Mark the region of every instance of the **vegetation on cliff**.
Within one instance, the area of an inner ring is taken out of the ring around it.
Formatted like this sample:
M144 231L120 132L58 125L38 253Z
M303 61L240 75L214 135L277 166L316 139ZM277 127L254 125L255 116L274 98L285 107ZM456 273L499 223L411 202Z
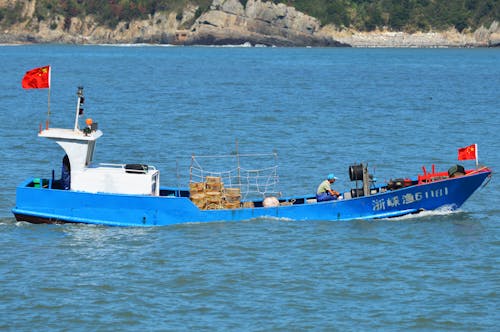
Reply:
M285 2L308 14L317 18L324 24L330 23L339 26L354 28L361 31L371 31L377 28L386 27L393 30L412 32L416 31L443 30L454 27L460 32L466 29L476 29L482 25L488 26L495 20L500 20L500 2L496 0L333 0L290 0Z
M500 21L500 2L496 0L273 0L274 3L283 3L319 19L322 24L333 24L340 27L353 28L362 31L370 31L380 28L387 28L392 30L412 32L416 31L443 30L454 27L459 31L476 29L482 25L488 26L495 20ZM95 0L37 0L33 19L40 21L52 19L56 15L64 16L68 29L72 17L82 17L88 15L93 15L99 23L113 28L120 21L130 21L134 19L143 19L160 11L176 12L178 20L182 19L183 8L189 3L198 7L197 17L208 9L213 0L109 0L105 1ZM0 8L0 25L4 27L26 20L23 16L21 1L6 8ZM243 5L247 4L248 0L240 0Z

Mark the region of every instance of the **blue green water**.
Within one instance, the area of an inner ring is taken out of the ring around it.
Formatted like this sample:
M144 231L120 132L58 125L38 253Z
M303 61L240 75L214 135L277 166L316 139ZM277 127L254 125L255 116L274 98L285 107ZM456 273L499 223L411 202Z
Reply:
M62 152L55 144L37 138L36 134L47 113L48 90L22 90L20 84L24 71L48 64L52 65L52 87L50 93L51 127L73 127L76 86L85 86L85 116L92 117L104 134L96 147L96 162L147 163L160 169L162 185L188 184L190 156L234 152L236 139L241 153L279 153L279 189L285 194L310 194L330 171L337 175L336 189L350 189L347 169L353 162L368 162L380 183L396 177L416 176L423 165L443 171L457 162L457 148L478 143L480 163L500 170L500 49L343 49L51 46L0 46L3 74L0 84L0 180L3 185L0 194L0 329L8 331L49 330L93 331L265 330L411 330L494 331L499 324L500 193L495 173L489 185L475 193L459 212L446 211L390 220L341 222L301 222L261 219L238 223L193 224L149 229L99 227L80 225L33 225L16 222L9 210L15 205L15 186L29 176L49 177L52 169L59 171ZM473 161L464 161L465 167L474 167Z

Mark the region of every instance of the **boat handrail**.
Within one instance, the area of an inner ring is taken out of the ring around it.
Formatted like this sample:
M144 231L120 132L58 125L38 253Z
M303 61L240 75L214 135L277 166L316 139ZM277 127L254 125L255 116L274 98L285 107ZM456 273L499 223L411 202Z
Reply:
M193 158L206 158L210 159L215 158L224 158L245 157L267 157L271 156L273 157L277 157L277 152L272 152L274 153L255 153L245 154L237 153L233 154L213 155L192 155Z
M113 168L120 168L125 169L128 164L123 164L105 163L99 163L98 166ZM148 170L156 170L156 167L151 165L144 165L147 166ZM131 171L130 168L129 171Z

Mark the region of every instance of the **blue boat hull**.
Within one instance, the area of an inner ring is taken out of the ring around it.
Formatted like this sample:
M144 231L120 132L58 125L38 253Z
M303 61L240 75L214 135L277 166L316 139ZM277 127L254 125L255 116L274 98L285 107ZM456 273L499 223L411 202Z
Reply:
M337 221L393 217L418 212L422 210L434 210L444 206L457 209L472 195L491 174L490 169L475 174L417 185L364 197L342 200L307 204L304 198L303 203L285 206L208 210L200 210L186 197L107 194L99 194L44 188L35 188L28 185L32 179L26 181L16 189L16 206L12 211L17 220L38 223L82 223L118 226L154 226L178 224L191 222L240 221L266 217L294 220L314 220Z

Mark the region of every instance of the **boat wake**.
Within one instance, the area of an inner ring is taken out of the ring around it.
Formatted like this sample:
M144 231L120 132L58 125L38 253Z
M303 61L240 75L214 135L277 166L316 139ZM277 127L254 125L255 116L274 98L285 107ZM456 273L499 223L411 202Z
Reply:
M253 218L246 220L249 221L270 221L287 222L291 222L296 221L295 219L283 217L266 216L262 216L260 217Z
M383 218L382 220L398 221L405 220L411 220L415 219L432 217L439 216L446 216L463 213L463 211L459 209L454 209L453 206L447 205L448 206L443 206L437 209L429 211L425 210L417 213L404 215L399 217Z

